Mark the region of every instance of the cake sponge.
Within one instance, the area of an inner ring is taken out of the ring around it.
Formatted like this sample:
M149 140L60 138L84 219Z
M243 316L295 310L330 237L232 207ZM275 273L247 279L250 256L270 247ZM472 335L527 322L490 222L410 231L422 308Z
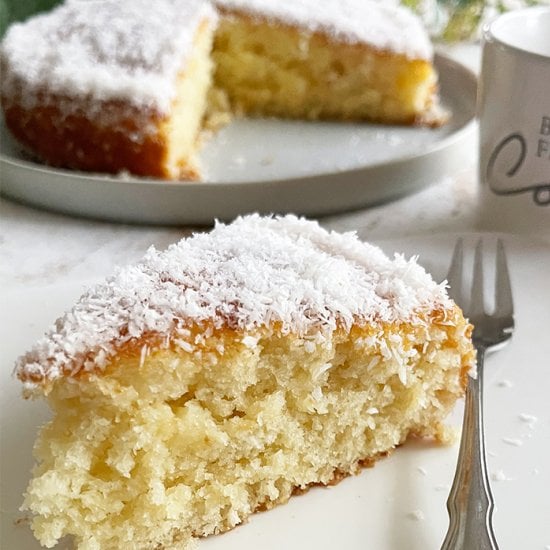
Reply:
M29 395L46 394L54 419L41 430L35 449L37 462L23 505L34 514L33 530L40 543L50 547L66 534L74 536L78 550L189 548L197 538L228 531L255 512L286 502L292 494L318 484L329 485L375 462L412 436L444 440L444 419L464 390L467 373L474 360L469 325L458 308L414 260L389 259L377 248L361 242L352 234L329 233L312 222L288 216L280 219L251 216L180 242L163 252L150 251L142 263L122 269L109 280L88 292L18 363L17 373Z

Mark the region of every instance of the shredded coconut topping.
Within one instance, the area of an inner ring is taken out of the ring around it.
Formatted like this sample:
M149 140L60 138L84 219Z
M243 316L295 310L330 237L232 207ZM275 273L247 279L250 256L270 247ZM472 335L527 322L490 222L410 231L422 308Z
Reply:
M10 26L1 46L2 72L2 94L8 98L15 98L26 108L32 108L45 91L63 97L85 97L97 102L121 99L137 107L154 109L162 114L167 112L175 95L177 73L183 69L192 51L193 39L200 23L207 18L214 25L217 17L212 3L205 0L67 0L53 11ZM225 8L243 10L269 19L291 23L309 31L323 31L340 40L353 43L364 42L378 49L407 55L412 58L432 58L432 45L420 21L407 9L366 0L221 0L216 3Z
M8 96L25 91L20 100L24 106L32 106L37 99L37 94L46 90L53 94L72 97L88 96L97 101L103 101L123 98L137 106L153 108L162 112L167 111L174 96L177 73L184 68L192 49L193 39L199 25L205 18L215 22L216 16L211 5L201 0L69 0L49 13L38 15L23 23L11 25L2 43L1 54L4 62L2 93Z
M196 343L189 328L197 325L238 330L250 334L275 325L284 333L295 333L302 336L329 334L340 327L349 330L354 323L423 321L422 316L436 309L452 307L443 284L436 284L415 259L407 260L399 254L392 261L378 248L360 241L354 233L327 232L315 222L291 216L273 218L251 215L239 218L229 225L218 223L210 233L196 234L160 252L151 248L140 263L120 269L103 283L88 291L71 310L58 320L28 354L20 358L16 366L16 374L31 387L84 370L103 369L121 346L151 335L160 335L167 346L170 340L189 353L195 349ZM244 344L248 346L253 342L245 335ZM151 352L150 348L141 348L142 354Z
M216 4L222 8L245 12L251 15L278 21L303 28L313 32L322 31L339 40L351 43L366 43L377 49L405 55L410 58L431 59L433 55L433 47L420 19L409 10L400 6L369 0L216 0Z

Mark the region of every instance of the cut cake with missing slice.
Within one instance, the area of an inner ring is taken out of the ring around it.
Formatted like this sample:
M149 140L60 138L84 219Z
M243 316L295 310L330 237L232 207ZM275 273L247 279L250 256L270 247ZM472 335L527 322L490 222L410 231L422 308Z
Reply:
M331 484L394 449L412 435L442 439L444 418L463 394L468 370L474 361L469 325L445 291L414 261L398 256L389 260L380 249L359 241L355 235L327 232L316 223L293 217L263 218L254 214L182 241L161 252L151 249L140 263L121 269L104 283L88 291L17 364L16 372L28 395L45 395L53 411L54 419L41 430L35 449L37 464L25 496L24 508L34 513L32 528L38 540L49 548L65 535L73 535L78 550L188 548L197 538L225 531L244 521L252 512L286 502L293 493L315 484Z
M321 2L310 0L176 0L106 0L91 2L68 0L48 14L41 14L9 28L0 46L0 59L3 77L0 89L6 124L13 135L41 160L53 166L107 173L130 172L137 175L168 179L200 179L200 171L195 158L207 105L209 121L227 119L227 113L309 119L362 120L395 124L440 125L447 119L438 106L437 80L431 43L419 20L408 10L367 0L344 0Z

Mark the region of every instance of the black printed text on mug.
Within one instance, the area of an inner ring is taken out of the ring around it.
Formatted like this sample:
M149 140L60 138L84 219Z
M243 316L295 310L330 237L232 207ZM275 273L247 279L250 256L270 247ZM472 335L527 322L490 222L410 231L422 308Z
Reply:
M487 181L492 192L500 196L515 195L523 193L532 193L535 204L539 206L550 206L550 116L541 116L540 130L537 140L537 147L534 155L540 159L546 158L549 163L548 167L549 179L545 182L529 182L521 180L522 174L521 169L529 154L526 138L519 132L510 133L497 144L490 157L487 168Z
M550 162L550 116L543 116L541 125L540 136L544 137L539 137L537 151L537 155L540 159L546 157Z

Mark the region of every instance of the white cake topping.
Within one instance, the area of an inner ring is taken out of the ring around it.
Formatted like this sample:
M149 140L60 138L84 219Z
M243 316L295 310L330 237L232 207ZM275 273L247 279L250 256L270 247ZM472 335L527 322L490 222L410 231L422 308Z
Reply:
M365 43L377 49L405 55L410 58L432 59L433 50L429 37L420 20L410 10L387 2L366 0L215 0L219 7L240 11L308 29L313 32L322 31L341 41L353 43Z
M252 333L277 323L284 333L292 332L304 336L327 334L339 327L349 329L353 323L422 321L421 316L437 308L448 308L451 304L443 284L437 285L417 262L398 255L391 261L379 248L362 242L352 233L340 234L322 229L317 223L294 217L268 218L252 215L238 219L230 225L217 224L213 231L183 240L162 252L151 248L140 263L121 269L104 283L88 291L17 364L16 373L30 386L83 370L103 369L120 346L156 334L187 351L193 351L196 343L188 327L203 322L215 328L227 327Z
M68 0L49 13L38 15L25 22L10 27L1 45L2 73L2 94L8 98L15 98L26 108L32 108L44 90L61 96L91 98L94 102L121 99L137 107L151 108L161 113L166 113L176 92L176 74L183 69L192 50L193 40L199 24L206 18L214 24L216 15L211 4L205 0ZM224 0L217 3L222 6L301 26L309 31L323 31L340 40L353 43L364 42L378 49L407 55L412 58L432 58L432 46L419 20L407 9L366 0Z
M97 101L124 98L136 106L150 107L165 113L175 94L175 82L178 71L182 70L192 50L193 40L199 24L206 18L214 22L217 16L210 4L200 0L69 0L49 13L37 15L26 22L10 26L2 43L1 55L4 62L2 92L8 96L19 93L23 88L25 95L19 99L28 108L36 101L36 92L47 90L52 93L74 97L88 96Z

